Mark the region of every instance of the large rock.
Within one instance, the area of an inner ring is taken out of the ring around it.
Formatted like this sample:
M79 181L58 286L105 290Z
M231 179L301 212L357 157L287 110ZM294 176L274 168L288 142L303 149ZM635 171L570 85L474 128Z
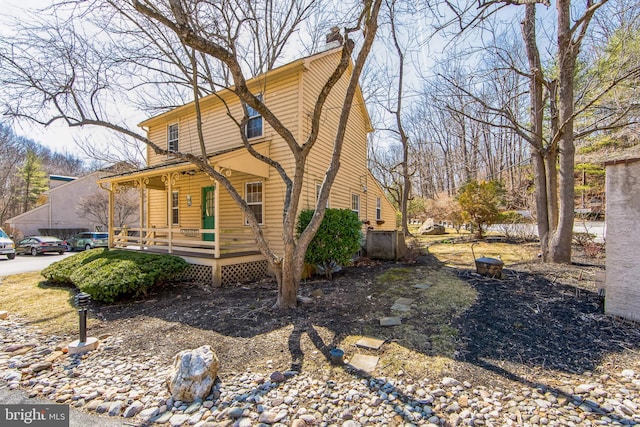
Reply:
M198 399L204 400L211 390L217 376L220 364L216 354L212 351L210 346L206 345L196 349L184 350L176 355L174 361L174 365L167 377L167 384L174 401L192 402Z
M445 233L445 229L443 225L434 223L433 218L429 218L424 222L418 230L418 233L422 235L437 235Z

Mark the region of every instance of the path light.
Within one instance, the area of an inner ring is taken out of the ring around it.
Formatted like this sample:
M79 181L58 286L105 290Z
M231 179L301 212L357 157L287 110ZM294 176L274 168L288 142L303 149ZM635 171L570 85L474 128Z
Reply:
M79 340L74 341L68 345L69 354L76 354L94 350L98 347L98 342L97 338L91 337L87 338L87 308L91 300L91 296L87 293L81 292L75 296L75 303L79 309L78 311L79 317Z
M89 294L82 292L75 296L75 302L79 309L78 311L79 317L79 325L80 337L79 342L82 343L86 342L87 338L86 334L87 306L89 305L91 298Z

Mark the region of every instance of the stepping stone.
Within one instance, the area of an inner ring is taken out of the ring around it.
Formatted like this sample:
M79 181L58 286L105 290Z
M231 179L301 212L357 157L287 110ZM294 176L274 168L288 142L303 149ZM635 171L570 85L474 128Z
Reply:
M410 311L411 309L411 305L414 301L414 299L408 298L397 298L399 299L395 300L393 305L391 308L391 310L406 312Z
M363 372L369 373L373 372L379 360L379 357L359 354L355 354L349 362L349 365L358 370L365 371Z
M359 340L355 343L356 346L375 350L379 350L384 343L384 340L377 339L368 337L364 337Z
M394 303L391 308L392 311L396 311L407 312L411 310L411 307L408 305L401 304L397 303Z
M428 289L432 286L429 284L417 284L413 287L415 288L420 289Z
M380 319L380 326L392 326L401 325L401 318L399 317L385 317Z

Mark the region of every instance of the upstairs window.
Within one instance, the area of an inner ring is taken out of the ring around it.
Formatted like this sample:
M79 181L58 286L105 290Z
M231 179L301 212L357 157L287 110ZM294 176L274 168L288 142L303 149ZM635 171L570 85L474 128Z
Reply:
M262 117L255 109L248 105L247 106L249 118L246 129L246 134L249 139L262 136L263 134ZM262 102L262 94L255 96Z
M351 210L355 213L360 217L359 212L360 214L360 195L358 194L352 194L351 206Z
M168 151L173 152L177 152L178 150L178 141L179 129L178 124L173 124L168 126Z
M263 225L263 187L262 182L250 182L245 184L245 200L250 208L254 214L259 224ZM245 219L245 225L248 225L248 219Z

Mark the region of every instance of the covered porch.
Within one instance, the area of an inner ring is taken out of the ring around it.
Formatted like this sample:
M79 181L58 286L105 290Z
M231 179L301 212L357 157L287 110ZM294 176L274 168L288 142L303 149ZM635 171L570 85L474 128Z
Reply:
M159 165L103 178L98 184L109 193L109 247L158 253L172 254L183 258L192 265L185 278L218 286L231 282L245 280L265 275L267 271L266 261L257 249L254 237L249 227L244 224L244 216L241 210L222 186L207 174L197 170L193 164L180 161L170 161ZM268 167L243 149L235 149L211 156L209 162L218 171L226 175L242 195L245 183L265 180L268 176ZM114 224L115 194L124 191L135 191L137 195L140 224ZM255 148L268 155L268 144Z

